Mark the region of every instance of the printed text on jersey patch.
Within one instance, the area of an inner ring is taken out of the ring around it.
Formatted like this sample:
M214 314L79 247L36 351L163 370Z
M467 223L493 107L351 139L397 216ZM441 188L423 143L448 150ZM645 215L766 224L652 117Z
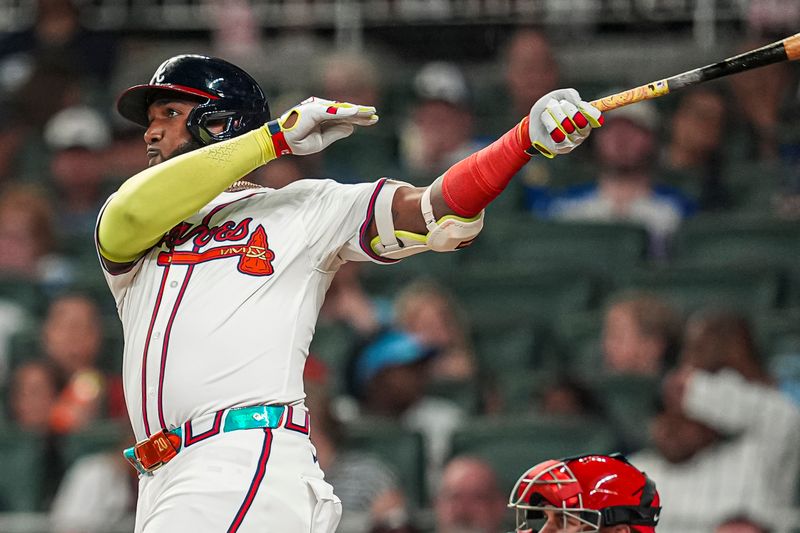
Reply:
M185 222L180 223L164 236L160 244L166 245L170 250L159 253L157 262L160 266L175 265L193 265L217 259L238 258L237 270L244 274L256 276L268 276L274 273L272 262L276 254L269 248L267 234L261 223L251 233L250 226L252 219L248 217L237 223L233 221L226 221L211 227L204 223L194 226ZM214 241L219 242L242 241L247 238L246 243L213 247L201 252L200 248ZM174 248L191 240L194 245L192 251L179 251Z

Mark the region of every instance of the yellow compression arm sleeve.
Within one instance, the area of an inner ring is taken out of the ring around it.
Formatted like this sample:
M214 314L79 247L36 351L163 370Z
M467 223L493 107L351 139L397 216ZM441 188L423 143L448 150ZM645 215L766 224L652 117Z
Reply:
M98 235L99 251L104 258L115 263L128 263L133 261L158 242L167 231L199 210L234 182L243 177L253 170L276 158L275 148L265 126L236 138L207 146L171 159L149 168L132 177L122 184L114 198L106 206L98 225Z

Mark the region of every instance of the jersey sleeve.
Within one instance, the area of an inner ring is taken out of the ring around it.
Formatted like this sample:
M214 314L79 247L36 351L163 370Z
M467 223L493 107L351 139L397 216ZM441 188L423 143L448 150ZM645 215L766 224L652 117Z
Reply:
M144 255L128 265L120 265L119 269L110 270L108 262L101 256L98 229L100 220L102 217L106 207L114 196L113 193L106 201L100 210L97 219L94 232L94 242L97 255L104 277L115 300L117 308L121 308L126 293L134 278L141 268Z
M380 257L372 249L368 240L367 232L373 218L377 199L383 190L387 180L383 179L376 182L359 184L341 184L331 180L315 180L306 199L303 216L312 257L316 264L322 266L330 264L331 260L337 258L342 261L370 261L381 264L390 264L398 261Z

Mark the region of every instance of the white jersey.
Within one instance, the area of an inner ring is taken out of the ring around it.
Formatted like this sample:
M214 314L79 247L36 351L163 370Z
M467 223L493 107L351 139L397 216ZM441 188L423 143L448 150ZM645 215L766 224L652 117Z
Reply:
M293 402L303 398L303 368L324 296L338 267L346 260L370 260L386 263L363 243L377 197L386 181L346 186L330 180L301 180L279 190L264 188L222 193L202 210L168 232L163 239L123 273L111 274L104 267L104 274L115 299L125 336L123 375L126 402L137 441L165 428L170 429L201 415L236 406Z

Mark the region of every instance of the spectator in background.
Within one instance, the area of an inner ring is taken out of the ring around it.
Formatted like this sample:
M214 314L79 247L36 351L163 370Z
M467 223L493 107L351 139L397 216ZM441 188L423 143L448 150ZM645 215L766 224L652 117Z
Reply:
M496 474L490 465L481 458L466 456L460 456L450 460L444 469L434 503L436 533L499 533L504 531L507 503L507 496L500 488Z
M85 455L74 462L67 470L57 489L50 511L51 533L105 533L109 531L131 531L133 527L138 478L137 473L119 452L126 447L133 438L133 433L129 429L121 432L119 443L109 450Z
M373 299L365 290L361 283L360 276L362 264L355 262L344 263L337 272L329 288L318 319L321 323L340 323L344 324L354 331L361 339L365 340L371 337L389 321L388 315L391 313L381 301Z
M767 38L772 41L788 36L796 32L800 21L800 5L794 0L749 0L747 8L747 25L748 33L757 36Z
M603 365L606 371L612 373L631 374L652 377L660 376L664 370L672 365L677 354L681 331L681 320L678 312L662 299L655 295L644 293L625 293L613 299L605 312L602 335Z
M510 121L519 120L527 114L530 108L531 102L535 102L544 95L558 88L560 75L559 66L555 58L548 39L542 32L531 28L522 28L514 33L509 42L505 54L505 80L507 89L511 102L511 110L514 114Z
M92 82L99 88L105 88L105 84L109 79L116 62L117 43L115 38L108 34L101 34L88 30L82 25L79 4L76 0L37 0L36 5L36 14L32 26L20 32L6 35L0 42L0 72L12 69L16 74L14 81L18 82L39 67L46 69L56 67L67 69L82 78L85 83Z
M664 411L652 424L652 436L655 448L638 453L631 461L658 481L664 507L658 533L697 533L709 531L729 516L743 513L779 531L784 531L794 524L794 504L800 466L800 409L772 385L772 379L761 366L748 322L742 317L728 312L702 312L693 316L688 323L679 368L668 375L663 386Z
M648 230L651 240L651 253L654 257L665 258L669 240L684 218L694 213L695 203L681 191L657 183L657 175L655 165L659 117L653 102L644 101L632 106L622 107L609 114L601 131L596 137L594 146L599 174L594 182L571 188L563 192L557 192L545 187L528 187L528 207L541 217L567 221L594 221L601 222L624 221L640 224Z
M296 181L302 179L309 175L302 168L302 159L288 155L275 160L276 165L266 165L257 169L248 176L248 180L263 186L275 189L279 189Z
M745 516L737 516L725 520L714 529L714 533L771 533L771 530L765 527Z
M797 121L800 116L800 97L798 93L798 78L796 66L788 62L783 62L733 76L728 79L735 99L737 112L735 116L739 118L742 137L734 146L738 148L734 155L738 155L747 160L776 161L780 158L800 161L800 126ZM768 44L766 40L747 40L736 51L743 52Z
M730 206L729 192L724 181L723 146L728 145L724 141L723 137L729 112L727 102L723 93L712 86L703 86L690 90L681 97L670 121L669 139L662 155L663 175L665 181L693 193L698 200L700 210L718 210Z
M44 133L44 139L53 153L50 163L50 177L58 198L56 215L59 231L62 236L81 236L89 240L93 232L98 213L107 195L104 185L106 169L104 151L111 143L111 132L106 120L94 109L84 106L76 106L59 111L47 124Z
M435 348L438 354L429 362L428 370L430 378L435 381L465 381L474 378L477 373L477 366L474 354L469 342L466 317L462 309L453 296L441 286L432 281L416 281L398 293L394 307L395 323L396 327L415 336L422 344Z
M537 411L547 415L571 417L589 417L606 418L606 414L601 401L588 385L578 378L567 375L558 375L544 384L536 393L538 397L537 406Z
M399 175L396 148L396 125L387 109L382 109L381 77L375 60L363 54L345 53L337 53L326 57L320 69L320 94L329 99L346 102L359 102L377 107L381 115L381 124L375 128L361 128L358 136L351 136L354 143L338 146L332 145L321 154L324 175L345 182L357 182L381 176ZM353 158L354 153L359 155Z
M560 69L548 37L540 30L523 27L514 32L504 50L501 60L504 65L504 87L508 104L500 105L496 94L492 94L482 112L483 128L493 135L499 135L506 131L508 124L519 120L526 115L527 102L533 101L563 85L560 81ZM501 196L489 209L525 212L525 188L530 187L537 188L554 186L563 187L583 182L587 178L582 153L575 157L550 159L534 157L523 167Z
M124 418L127 412L124 406L121 377L117 375L108 375L97 367L102 349L102 324L99 312L94 301L82 294L66 294L55 299L50 305L42 327L42 344L45 357L57 365L68 381L60 395L51 414L52 429L58 433L66 433L82 429L94 420L104 417Z
M484 146L474 138L474 118L471 106L471 95L464 75L455 64L440 62L425 64L416 75L413 84L416 99L409 113L410 119L401 129L400 156L405 174L414 185L427 185L432 178L441 175L451 165Z
M47 360L35 359L22 363L13 370L8 389L8 398L7 402L9 419L17 428L24 430L47 435L50 431L50 418L51 412L64 385L63 377L59 369L53 364Z
M409 519L406 498L396 474L378 458L370 454L345 448L345 437L346 429L331 409L330 398L325 384L315 380L306 371L306 404L312 417L312 439L320 466L325 469L326 479L334 488L335 494L341 499L344 519L339 530L345 533L349 531L363 531L388 525L407 524Z
M6 188L0 196L0 226L3 230L0 234L0 276L14 277L42 284L46 289L60 289L72 280L72 266L55 252L55 231L53 218L54 208L45 195L38 189L31 186L16 185Z
M436 479L449 451L449 443L452 433L466 417L463 409L454 403L444 399L426 396L425 392L430 378L428 364L436 354L435 349L426 346L407 333L389 330L380 332L354 359L350 367L349 378L351 390L360 403L363 414L396 420L409 430L419 431L424 437L429 465L428 473L431 481Z

